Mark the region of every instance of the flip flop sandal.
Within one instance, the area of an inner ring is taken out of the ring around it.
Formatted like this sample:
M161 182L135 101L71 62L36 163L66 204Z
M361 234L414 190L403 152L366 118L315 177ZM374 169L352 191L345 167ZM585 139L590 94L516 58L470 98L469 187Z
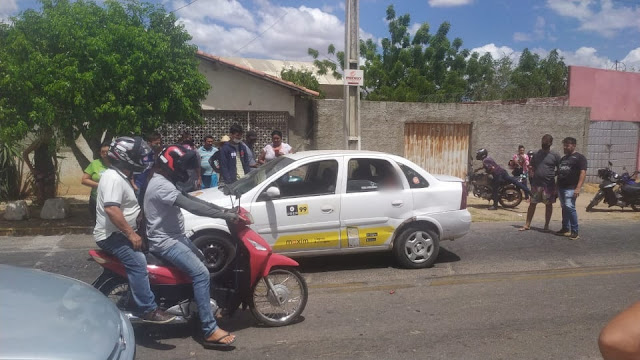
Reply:
M207 339L203 340L203 345L207 347L214 348L227 348L231 346L236 340L235 336L231 341L227 343L225 343L220 341L228 337L232 337L233 336L231 333L227 333L227 334L220 337L214 340L207 341Z

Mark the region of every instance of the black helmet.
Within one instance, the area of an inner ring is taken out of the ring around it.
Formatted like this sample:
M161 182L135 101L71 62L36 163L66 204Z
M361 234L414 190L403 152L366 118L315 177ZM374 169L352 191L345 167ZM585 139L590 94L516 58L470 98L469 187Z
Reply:
M161 167L167 171L172 181L186 182L189 178L188 170L195 169L199 166L197 154L195 151L186 149L186 148L180 145L171 145L163 149L158 157Z
M482 148L476 151L476 159L479 160L483 160L488 156L488 152L486 149Z
M115 139L110 145L108 153L109 159L114 166L122 170L137 171L143 171L148 165L143 161L145 156L152 152L152 150L147 143L140 136L133 137L123 136Z
M533 150L529 150L527 153L527 155L530 157L528 158L532 158L533 157L535 152Z

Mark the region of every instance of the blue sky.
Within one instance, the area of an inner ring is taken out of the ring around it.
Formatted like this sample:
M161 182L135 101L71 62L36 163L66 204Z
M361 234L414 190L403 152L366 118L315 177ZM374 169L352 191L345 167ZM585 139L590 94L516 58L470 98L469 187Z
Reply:
M516 59L525 47L543 56L553 49L558 49L568 64L613 69L615 60L620 61L619 69L640 71L640 0L405 0L401 1L379 0L360 0L360 19L361 37L372 38L377 42L388 34L385 16L387 7L393 3L397 16L410 13L413 32L422 22L427 22L434 33L443 21L451 22L450 39L460 37L463 41L463 47L480 53L491 52L494 57L510 56ZM331 42L340 50L344 45L344 0L247 0L240 1L218 0L194 0L151 0L163 4L167 10L181 9L175 12L181 22L193 37L193 41L201 50L216 55L267 58L282 60L308 60L307 47L313 47L323 52ZM28 8L38 7L38 2L31 0L0 0L0 18L6 18Z

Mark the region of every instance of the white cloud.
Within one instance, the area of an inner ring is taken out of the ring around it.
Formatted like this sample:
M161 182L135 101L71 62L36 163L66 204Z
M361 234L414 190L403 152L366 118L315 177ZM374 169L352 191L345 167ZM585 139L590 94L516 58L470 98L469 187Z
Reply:
M495 43L491 43L483 46L471 49L471 53L478 52L481 56L486 53L490 53L493 59L498 59L502 58L506 56L510 58L515 62L517 62L520 56L520 52L516 52L511 48L507 46L503 46L499 47L494 44Z
M3 0L1 1L0 2L0 22L6 22L9 20L9 16L13 15L16 11L17 13L18 8L16 0Z
M462 6L470 4L474 1L472 0L429 0L428 2L431 7L449 7Z
M545 32L546 22L544 18L540 16L538 16L532 33L528 33L518 32L514 33L513 37L514 41L519 42L526 42L536 40L541 40L545 38ZM553 36L549 35L550 39Z
M594 67L595 68L609 69L612 68L613 62L605 56L600 56L595 48L591 47L581 47L574 52L561 50L557 51L564 59L565 64L570 65Z
M531 35L530 35L526 33L516 32L513 36L513 40L517 42L524 42L531 41L532 39Z
M334 44L339 51L344 45L344 22L335 15L321 9L303 6L295 7L285 7L276 5L267 0L259 0L254 3L256 7L250 12L236 1L227 1L225 20L216 19L212 13L205 13L208 9L192 9L188 12L179 11L180 21L193 38L192 42L204 51L215 55L257 57L292 60L310 60L307 51L309 47L319 50L321 54L326 52L329 44ZM362 39L373 38L371 34L360 30L360 35ZM210 3L204 2L208 8Z
M631 69L635 69L635 71L640 71L640 47L629 52L627 56L622 60L623 64L626 66L627 70Z
M205 23L209 20L219 21L226 24L240 26L250 29L255 29L255 21L250 11L245 8L237 0L220 0L198 1L191 3L191 1L179 0L172 3L173 9L178 9L190 3L191 4L177 11L176 14L180 19L184 19L192 22Z
M640 5L626 6L615 6L612 0L547 0L547 6L561 16L569 17L577 19L580 23L579 30L595 32L607 37L614 37L618 31L630 28L640 31Z

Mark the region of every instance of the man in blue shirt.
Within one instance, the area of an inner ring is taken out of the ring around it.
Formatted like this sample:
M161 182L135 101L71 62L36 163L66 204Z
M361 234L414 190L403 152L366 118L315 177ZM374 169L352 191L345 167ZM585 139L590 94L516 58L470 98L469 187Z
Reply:
M209 160L218 150L214 145L214 139L212 135L207 135L204 139L204 143L198 150L200 157L201 173L201 177L202 189L206 188L215 187L218 185L218 175L214 171L209 162Z

